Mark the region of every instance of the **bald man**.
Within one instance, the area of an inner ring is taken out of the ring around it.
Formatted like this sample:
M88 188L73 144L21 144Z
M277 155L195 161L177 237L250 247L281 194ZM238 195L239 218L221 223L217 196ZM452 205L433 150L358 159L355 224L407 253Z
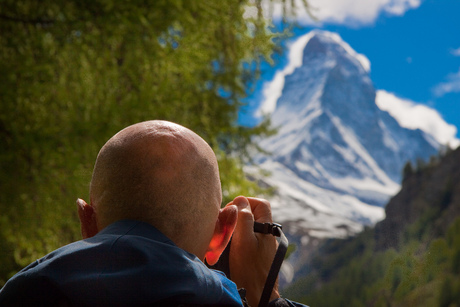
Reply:
M0 292L0 306L174 306L183 305L224 306L242 306L243 302L238 288L246 288L246 298L250 305L257 306L278 244L273 236L253 233L253 222L272 222L269 202L260 199L240 197L221 209L222 194L217 161L213 151L203 139L187 128L165 121L147 121L127 127L111 138L101 149L96 160L90 187L90 204L79 198L77 204L83 240L67 245L32 263L7 282ZM220 272L208 269L203 262L215 265L233 235L229 259L232 281ZM271 296L273 306L301 306L280 298L275 286Z

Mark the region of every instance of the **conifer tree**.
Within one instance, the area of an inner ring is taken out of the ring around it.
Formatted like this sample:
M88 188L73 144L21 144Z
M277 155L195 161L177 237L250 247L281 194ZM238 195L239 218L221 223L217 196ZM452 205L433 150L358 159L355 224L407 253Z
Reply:
M267 120L252 128L237 126L238 112L258 75L258 63L263 60L271 62L275 35L270 32L261 11L260 1L168 0L146 1L87 0L56 1L52 0L4 0L0 7L0 253L0 286L18 269L56 248L79 238L79 229L74 202L77 197L86 198L93 165L99 148L117 131L136 122L152 119L170 120L196 131L213 147L220 163L225 201L238 194L252 194L258 191L256 185L246 180L242 170L245 154L253 147L252 136L269 133ZM253 16L245 16L248 9L258 12Z

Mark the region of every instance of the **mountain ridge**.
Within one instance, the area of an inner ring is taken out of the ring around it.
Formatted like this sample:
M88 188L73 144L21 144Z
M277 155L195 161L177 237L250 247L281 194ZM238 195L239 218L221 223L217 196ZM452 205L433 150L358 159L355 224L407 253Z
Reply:
M454 306L460 304L460 294L458 290L460 283L460 147L439 158L434 158L428 163L406 168L401 191L391 199L386 208L386 217L373 228L368 228L355 237L346 239L330 239L320 244L304 266L298 270L302 276L284 291L284 295L314 306L341 306L351 304L355 306Z
M356 52L335 33L316 30L310 33L302 54L302 63L285 77L284 87L271 116L272 124L279 129L276 135L259 141L259 146L273 155L257 155L254 160L259 167L270 172L273 176L261 179L269 186L278 187L277 195L272 200L274 218L290 226L288 231L302 236L321 237L347 236L359 232L363 225L372 225L384 217L383 207L391 196L398 191L402 168L406 162L427 159L438 151L438 147L433 146L433 139L421 130L412 130L401 127L389 113L380 109L375 103L376 91L370 78L368 60ZM256 168L247 167L247 172L256 177ZM319 215L324 215L320 223L316 221Z
M266 186L276 188L275 195L270 199L274 221L281 223L290 241L298 247L282 268L281 288L296 279L305 267L312 254L321 243L329 238L346 238L358 234L366 227L374 225L385 217L384 207L390 198L398 192L403 168L408 161L428 160L430 156L437 154L441 145L428 134L420 129L409 129L401 126L390 113L379 108L376 102L376 91L369 75L369 60L355 51L335 33L314 30L301 39L305 43L300 64L287 70L282 92L271 115L272 124L278 128L278 134L258 141L258 145L271 155L258 154L254 158L255 166L246 166L245 172ZM267 177L257 174L260 169L271 174Z

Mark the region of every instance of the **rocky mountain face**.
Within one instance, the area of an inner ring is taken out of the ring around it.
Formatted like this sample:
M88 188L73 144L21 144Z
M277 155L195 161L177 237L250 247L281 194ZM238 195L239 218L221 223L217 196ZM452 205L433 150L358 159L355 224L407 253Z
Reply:
M294 272L301 267L320 240L333 237L347 237L361 231L365 225L373 225L384 218L384 207L388 201L400 188L402 170L407 161L426 160L439 151L440 144L423 131L404 128L387 112L379 109L375 102L376 91L369 76L368 63L336 34L323 31L312 31L303 51L302 65L285 77L285 84L271 118L273 125L278 128L278 133L259 142L260 147L271 154L267 155L258 154L255 158L256 165L272 175L265 177L259 176L257 167L248 167L246 171L249 175L276 189L276 194L271 200L274 220L283 224L291 242L296 243L298 249L283 268L284 278L289 282L294 276Z
M354 237L345 239L331 239L323 241L302 267L298 269L299 279L284 291L284 295L312 306L345 306L349 304L360 306L457 306L460 302L460 205L460 148L459 148L414 169L406 167L401 190L389 202L386 207L386 217L373 228L369 228Z
M383 207L391 196L397 193L400 186L401 172L406 162L426 159L438 151L439 145L433 138L422 131L404 128L388 113L379 109L375 102L376 93L364 61L337 34L321 31L314 31L304 48L302 65L285 78L285 85L271 118L273 125L279 129L276 135L260 141L259 145L272 155L260 155L255 158L258 165L271 173L264 183L278 188L278 196L272 202L276 219L313 237L345 236L360 230L363 225L371 225L384 217Z
M432 238L446 234L448 228L456 218L460 217L460 148L444 156L441 163L432 162L435 166L428 164L416 170L411 169L406 172L403 182L403 186L400 192L392 198L386 207L386 218L375 226L375 233L377 248L381 250L392 248L398 248L404 239L404 233L407 232L410 226L417 222L420 224L413 226L410 232L417 234L422 240L422 235L426 228L430 229L429 237Z

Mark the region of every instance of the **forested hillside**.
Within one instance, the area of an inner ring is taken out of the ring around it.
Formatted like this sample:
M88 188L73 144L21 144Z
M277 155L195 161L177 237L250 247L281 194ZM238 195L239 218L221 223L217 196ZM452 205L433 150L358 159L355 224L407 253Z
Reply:
M0 287L17 270L58 247L80 238L75 202L78 196L88 200L88 190L93 164L99 149L114 133L131 124L149 119L162 119L177 122L197 132L213 147L219 159L225 201L239 194L256 194L257 185L246 180L242 170L245 154L252 146L251 136L267 134L267 121L254 128L238 127L236 121L242 102L251 90L251 85L258 75L258 63L265 60L269 62L276 45L266 20L262 16L260 1L169 0L147 1L85 0L71 1L5 0L0 5L0 278ZM253 12L245 17L246 10Z
M460 306L460 148L439 159L433 158L429 164L420 163L414 170L408 163L404 171L404 178L401 191L386 206L386 218L371 229L367 229L356 237L345 240L330 240L323 244L311 261L309 274L284 291L287 296L305 302L312 306Z

